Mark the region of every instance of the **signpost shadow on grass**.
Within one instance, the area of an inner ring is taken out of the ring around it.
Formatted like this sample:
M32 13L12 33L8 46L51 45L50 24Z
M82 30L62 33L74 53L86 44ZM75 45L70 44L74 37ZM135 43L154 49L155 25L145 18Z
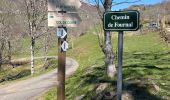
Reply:
M97 94L96 93L96 89L99 85L100 84L106 83L111 84L109 85L115 86L117 82L114 80L110 80L106 79L104 72L105 70L105 66L103 65L104 66L99 66L92 68L88 69L87 68L85 72L87 72L86 74L82 75L81 76L81 85L82 87L86 87L88 85L96 85L96 86L92 92L91 90L87 91L87 92L82 99L87 99L96 100L100 95L102 100L106 99L105 96L105 94L109 92L110 87L109 87L102 91ZM162 100L162 98L155 96L157 95L152 94L149 92L149 88L146 86L149 86L141 83L142 82L134 83L136 82L128 83L128 80L127 80L123 82L122 86L122 90L123 92L121 93L128 93L132 96L133 100ZM116 93L112 95L109 96L115 99L116 97L115 98ZM115 87L111 87L113 88Z

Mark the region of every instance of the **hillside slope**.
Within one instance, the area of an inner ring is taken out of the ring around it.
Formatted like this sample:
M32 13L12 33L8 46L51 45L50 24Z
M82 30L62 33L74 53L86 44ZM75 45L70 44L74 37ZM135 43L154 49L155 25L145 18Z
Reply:
M142 23L151 22L158 22L158 24L160 20L163 20L161 19L165 17L163 16L168 16L170 13L170 8L169 4L170 6L170 1L164 1L162 2L157 4L151 5L137 5L129 6L131 7L124 9L127 10L136 10L140 11L141 15L141 21ZM169 23L170 21L168 17L167 20L169 20Z
M132 35L134 36L125 35L124 40L124 45L123 68L123 89L124 93L129 95L136 100L153 100L170 99L170 95L168 86L170 85L169 77L170 73L170 49L169 45L162 41L158 33L153 32L143 35ZM105 72L105 68L103 60L103 55L98 45L97 38L95 35L89 33L79 38L75 42L75 48L69 51L68 50L68 55L76 59L80 64L80 66L74 75L66 81L66 96L67 100L72 100L80 98L83 100L104 100L104 94L110 92L114 94L116 93L116 78L112 80L107 78ZM56 88L54 87L43 95L40 100L50 100L56 97ZM114 35L113 41L112 41L114 49L116 55L117 41L117 35ZM101 85L105 87L104 90L98 90ZM117 62L117 57L114 61Z
M81 6L78 10L78 15L80 16L81 20L80 26L79 24L77 28L69 28L69 33L75 36L79 36L79 35L84 33L92 27L101 20L99 17L97 9L93 6L89 4L82 2L81 3L82 5ZM8 5L12 4L17 6L13 7L12 7L11 11L13 9L17 9L17 12L24 12L23 11L24 4L23 0L4 0L9 3ZM24 15L20 14L18 15L22 16ZM2 6L0 7L3 7L3 3ZM15 13L17 14L19 13L17 13Z

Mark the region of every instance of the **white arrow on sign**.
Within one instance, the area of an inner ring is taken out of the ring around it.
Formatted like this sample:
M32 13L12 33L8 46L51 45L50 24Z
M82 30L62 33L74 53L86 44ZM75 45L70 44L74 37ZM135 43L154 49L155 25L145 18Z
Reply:
M62 39L66 37L67 33L64 28L57 28L57 37L62 38Z
M63 51L67 51L68 47L68 43L65 41L64 41L61 46L61 47Z

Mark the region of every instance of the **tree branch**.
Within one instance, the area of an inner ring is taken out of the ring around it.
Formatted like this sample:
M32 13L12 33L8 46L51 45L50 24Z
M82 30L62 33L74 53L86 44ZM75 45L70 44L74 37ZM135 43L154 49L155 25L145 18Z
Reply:
M122 4L131 3L135 3L141 1L141 0L132 1L126 0L125 1L117 3L118 2L112 2L112 6L114 6Z

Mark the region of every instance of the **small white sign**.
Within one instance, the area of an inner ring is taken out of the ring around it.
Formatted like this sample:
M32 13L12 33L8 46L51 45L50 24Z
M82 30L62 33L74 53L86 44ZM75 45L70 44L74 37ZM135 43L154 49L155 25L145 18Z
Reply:
M66 37L67 33L64 28L57 28L57 36L58 38L62 38L62 39Z
M69 12L77 12L77 9L80 8L81 4L80 0L48 0L48 11L51 11L49 12L54 11L59 11L63 10Z
M57 32L56 33L58 38L60 38L62 34L63 29L61 28L57 28Z
M68 43L65 41L64 41L61 46L61 49L66 52L68 48Z
M80 16L76 13L67 13L63 14L56 12L48 12L48 26L51 27L65 26L66 27L77 27L78 25L81 21L81 20Z
M78 10L76 9L80 8L81 4L80 0L48 0L48 26L51 27L65 26L66 27L77 27L80 22L81 22L81 18L78 13ZM66 13L59 13L59 11L66 11Z

